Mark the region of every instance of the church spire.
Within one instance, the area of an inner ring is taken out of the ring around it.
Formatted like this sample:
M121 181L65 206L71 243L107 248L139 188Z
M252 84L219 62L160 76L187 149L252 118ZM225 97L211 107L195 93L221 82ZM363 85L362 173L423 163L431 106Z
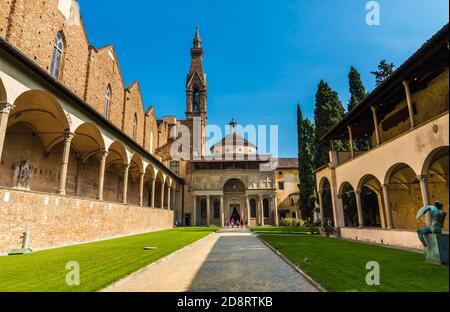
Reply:
M199 28L197 24L196 29L193 45L194 43L194 48L199 49L203 48L202 47L202 43L199 32Z

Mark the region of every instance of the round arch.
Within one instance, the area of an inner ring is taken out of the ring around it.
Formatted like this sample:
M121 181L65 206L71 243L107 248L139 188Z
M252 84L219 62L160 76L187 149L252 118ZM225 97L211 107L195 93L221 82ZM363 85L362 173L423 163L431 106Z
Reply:
M105 144L101 133L97 126L91 123L84 123L79 126L75 131L75 135L72 141L71 145L79 154L83 155L85 161L93 155L96 154L105 148Z
M244 192L248 189L247 188L245 184L242 180L234 178L227 180L224 184L223 188L224 192Z
M427 185L429 198L427 199L431 204L441 200L444 204L444 211L449 213L449 147L445 146L436 149L429 154L424 163L421 173L427 177ZM444 231L449 231L449 221L447 217L444 226Z
M335 221L333 208L332 201L331 184L328 178L329 177L324 177L320 180L319 185L319 196L321 196L322 208L322 213L321 217L322 219L321 221L323 225L329 225L334 226Z
M373 175L369 174L361 178L358 184L357 191L360 192L364 226L381 228L386 226L383 198L382 186L378 178Z
M423 206L423 201L421 189L417 174L410 166L405 163L398 163L390 167L386 174L385 181L389 191L389 200L391 204L391 211L393 224L397 229L414 230L423 226L422 221L418 222L416 219L416 214L418 209Z
M345 223L345 227L358 227L359 225L355 191L354 187L348 182L343 182L340 187L338 195L342 201Z
M51 95L43 91L37 90L31 90L23 93L18 97L14 103L14 107L9 116L8 123L8 128L21 123L27 125L36 132L32 135L37 135L41 141L45 151L47 152L58 143L62 141L64 137L64 133L70 128L66 114L56 99Z

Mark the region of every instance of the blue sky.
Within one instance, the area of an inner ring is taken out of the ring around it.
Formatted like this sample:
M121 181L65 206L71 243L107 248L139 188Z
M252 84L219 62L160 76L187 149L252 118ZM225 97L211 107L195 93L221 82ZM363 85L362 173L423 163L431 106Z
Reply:
M208 75L209 92L208 103L208 123L224 126L234 117L241 125L279 125L279 157L297 157L296 106L299 101L306 116L313 119L315 92L319 81L324 78L338 93L346 109L349 97L347 76L351 64L358 69L368 90L374 89L374 78L370 73L382 58L400 65L428 39L448 22L448 0L381 0L381 26L370 26L366 24L366 0L190 0L135 0L131 6L121 1L98 0L94 1L79 0L82 15L91 44L97 47L111 44L115 46L126 85L136 80L140 82L146 106L155 105L158 118L168 115L175 115L180 119L184 118L185 106L185 82L190 60L190 52L195 26L199 25L205 51L204 67Z

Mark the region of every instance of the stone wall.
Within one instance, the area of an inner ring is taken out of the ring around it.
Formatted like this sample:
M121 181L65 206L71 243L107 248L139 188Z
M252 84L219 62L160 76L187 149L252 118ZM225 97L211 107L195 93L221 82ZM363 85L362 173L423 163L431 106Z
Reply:
M37 250L112 238L172 228L173 222L173 211L104 202L31 192L0 188L0 253L6 252L12 248L20 248L22 232L27 231L30 236L30 246L33 250Z
M341 237L345 239L355 240L360 241L373 243L397 247L402 247L412 249L423 250L423 247L415 231L392 230L370 229L344 228L341 228Z

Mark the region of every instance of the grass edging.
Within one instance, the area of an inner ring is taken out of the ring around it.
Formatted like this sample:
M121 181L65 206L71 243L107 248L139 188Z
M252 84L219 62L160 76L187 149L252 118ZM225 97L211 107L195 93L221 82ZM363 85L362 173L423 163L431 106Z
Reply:
M261 238L259 234L256 234L256 237L265 245L269 248L278 256L285 262L289 265L296 271L300 274L314 287L320 292L329 292L313 279L305 272L296 265L281 253L273 247L263 239Z
M191 243L191 244L187 245L160 259L146 266L141 268L134 272L118 280L98 291L96 292L108 292L107 290L108 288L112 288L123 280L125 279L132 278L135 276L140 274L149 268L156 265L166 261L170 259L172 257L189 248L193 245L207 239L208 238L212 235L217 233L217 231L214 231L202 238Z

